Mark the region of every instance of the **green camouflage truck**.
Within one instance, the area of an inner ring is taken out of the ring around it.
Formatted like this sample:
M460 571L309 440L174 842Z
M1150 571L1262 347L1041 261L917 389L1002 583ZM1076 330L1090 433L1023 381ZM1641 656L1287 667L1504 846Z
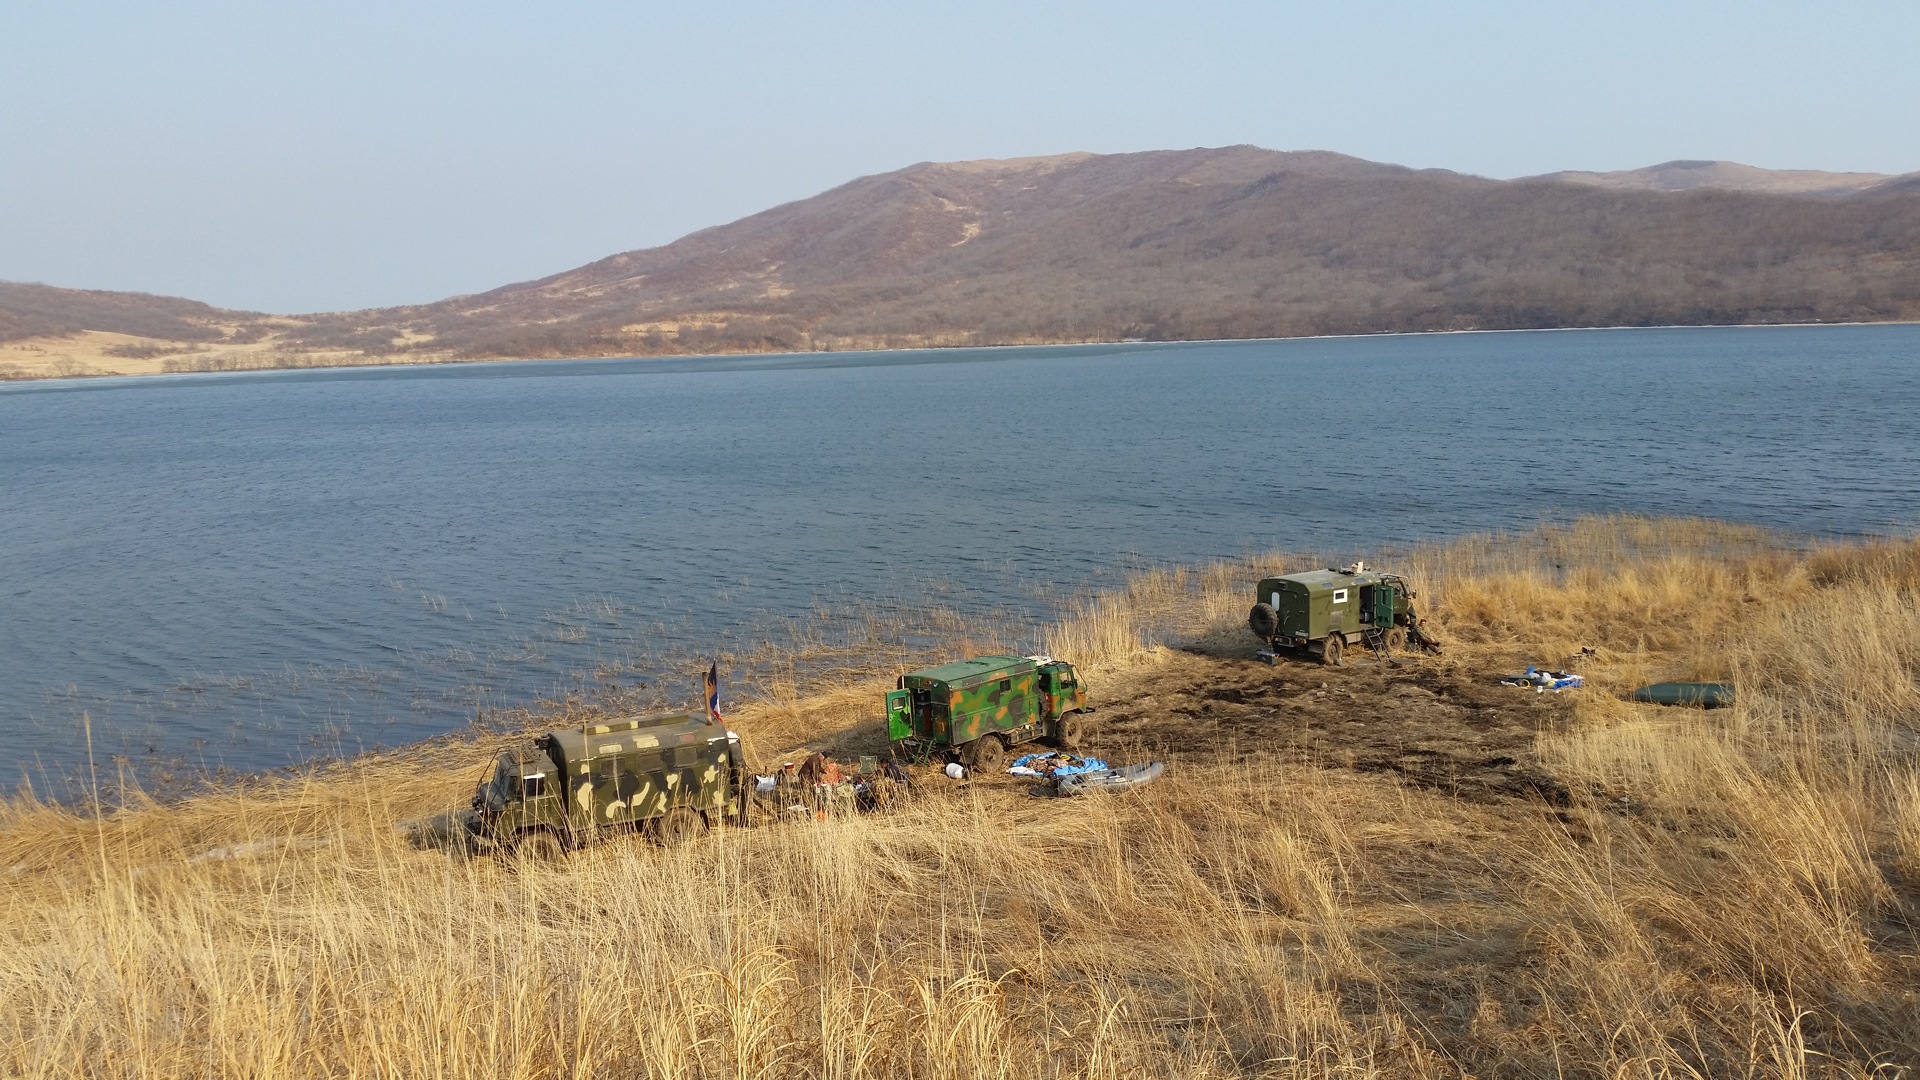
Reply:
M624 719L552 731L537 738L531 746L504 750L479 785L464 820L470 837L480 846L534 860L555 860L567 851L620 832L643 831L671 844L704 833L712 823L742 813L749 778L736 735L697 716L678 713Z
M1414 593L1400 576L1368 571L1362 563L1343 569L1328 569L1264 578L1256 587L1256 602L1247 616L1250 631L1273 651L1290 650L1314 656L1327 666L1340 666L1346 646L1359 644L1388 654L1414 644L1433 649L1432 639L1423 634L1413 606Z
M904 674L886 698L889 740L912 756L949 755L976 769L990 770L1001 764L1008 747L1044 737L1064 748L1076 747L1084 731L1087 694L1071 664L1048 657L985 656Z

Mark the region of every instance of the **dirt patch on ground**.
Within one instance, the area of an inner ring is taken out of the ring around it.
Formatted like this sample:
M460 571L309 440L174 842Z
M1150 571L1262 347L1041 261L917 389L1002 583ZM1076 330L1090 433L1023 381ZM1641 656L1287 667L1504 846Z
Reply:
M1088 752L1125 759L1147 753L1171 762L1215 763L1249 755L1274 757L1311 766L1387 775L1424 789L1475 802L1540 801L1563 807L1569 798L1566 788L1538 765L1533 747L1541 730L1568 723L1571 704L1561 696L1497 685L1497 677L1425 656L1351 659L1339 669L1282 657L1274 666L1249 658L1178 650L1155 667L1101 690Z

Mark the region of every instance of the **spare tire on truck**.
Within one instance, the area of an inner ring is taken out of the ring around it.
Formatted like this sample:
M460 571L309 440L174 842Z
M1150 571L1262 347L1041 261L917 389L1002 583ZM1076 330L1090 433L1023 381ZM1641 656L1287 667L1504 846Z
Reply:
M1264 641L1270 640L1279 632L1280 620L1274 607L1266 602L1255 603L1249 613L1247 625L1253 634Z

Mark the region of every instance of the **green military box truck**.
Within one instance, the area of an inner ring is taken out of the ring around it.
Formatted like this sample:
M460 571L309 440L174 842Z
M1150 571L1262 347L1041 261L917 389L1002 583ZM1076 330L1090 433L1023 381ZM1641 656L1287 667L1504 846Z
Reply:
M565 852L621 831L645 831L670 844L704 833L712 823L743 812L749 778L736 735L697 716L677 713L624 719L553 731L538 737L531 746L504 751L479 785L466 816L467 833L481 846L535 860L556 860Z
M1084 732L1087 694L1071 664L1048 657L985 656L904 674L886 698L889 740L915 757L939 754L955 756L974 769L992 770L1002 762L1009 747L1044 737L1064 748L1076 747Z
M1327 666L1340 666L1347 645L1363 645L1388 654L1413 644L1432 649L1434 642L1423 634L1413 606L1415 594L1401 577L1367 570L1361 562L1347 568L1321 570L1264 578L1257 584L1256 601L1248 616L1248 628L1273 651L1290 650L1314 656Z

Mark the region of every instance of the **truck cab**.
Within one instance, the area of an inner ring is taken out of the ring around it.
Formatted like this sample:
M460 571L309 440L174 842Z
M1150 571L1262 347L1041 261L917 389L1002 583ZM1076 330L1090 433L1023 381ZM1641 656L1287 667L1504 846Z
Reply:
M565 809L559 795L565 784L565 763L552 757L553 743L543 736L531 751L517 748L504 751L496 758L491 773L481 779L472 800L473 826L489 837L517 836L529 829L565 830L567 826Z
M1046 703L1046 708L1049 715L1058 717L1082 711L1086 708L1087 693L1072 665L1059 661L1054 661L1043 665L1039 669L1038 689Z

